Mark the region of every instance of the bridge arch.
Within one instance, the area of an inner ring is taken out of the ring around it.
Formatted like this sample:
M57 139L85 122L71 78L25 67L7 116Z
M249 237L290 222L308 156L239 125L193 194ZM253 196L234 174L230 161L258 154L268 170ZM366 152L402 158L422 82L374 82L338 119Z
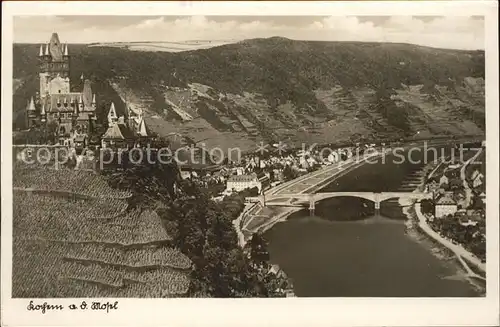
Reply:
M351 197L363 199L373 202L378 202L376 195L372 192L332 192L330 193L315 193L314 196L314 201L317 202L328 199L340 197Z

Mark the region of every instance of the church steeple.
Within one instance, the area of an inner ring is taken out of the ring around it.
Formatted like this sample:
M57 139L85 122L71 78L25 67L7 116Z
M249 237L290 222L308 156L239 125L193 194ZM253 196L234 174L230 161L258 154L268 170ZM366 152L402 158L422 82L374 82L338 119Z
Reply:
M44 56L43 55L43 45L40 45L39 54L40 57Z
M68 47L67 42L64 47L64 56L69 56L68 51Z
M49 56L50 55L49 52L49 43L47 43L45 50L45 56Z

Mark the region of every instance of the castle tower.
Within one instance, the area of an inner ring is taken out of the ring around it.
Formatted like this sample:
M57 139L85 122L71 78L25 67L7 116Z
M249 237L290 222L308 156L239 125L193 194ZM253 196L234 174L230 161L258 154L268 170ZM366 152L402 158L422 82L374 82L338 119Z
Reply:
M44 51L43 50L43 44L40 48L39 58L40 62L39 72L40 82L40 91L41 97L45 97L47 93L58 93L54 90L64 91L62 93L70 91L69 75L70 71L69 63L70 59L67 46L65 47L61 44L57 33L53 33L51 38ZM51 85L53 81L56 85Z

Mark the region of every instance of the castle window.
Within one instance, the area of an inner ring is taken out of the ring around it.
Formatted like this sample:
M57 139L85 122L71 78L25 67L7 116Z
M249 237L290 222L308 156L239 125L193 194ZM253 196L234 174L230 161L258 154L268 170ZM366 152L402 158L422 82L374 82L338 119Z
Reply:
M58 90L58 93L61 93L61 90Z

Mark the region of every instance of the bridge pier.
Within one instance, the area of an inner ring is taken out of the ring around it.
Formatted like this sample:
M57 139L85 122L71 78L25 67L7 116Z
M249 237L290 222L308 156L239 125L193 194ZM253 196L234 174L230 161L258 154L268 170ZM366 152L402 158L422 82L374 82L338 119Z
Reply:
M312 218L315 214L315 200L313 196L311 196L309 200L309 207L310 215Z
M376 201L375 204L375 214L377 217L380 213L380 202Z

